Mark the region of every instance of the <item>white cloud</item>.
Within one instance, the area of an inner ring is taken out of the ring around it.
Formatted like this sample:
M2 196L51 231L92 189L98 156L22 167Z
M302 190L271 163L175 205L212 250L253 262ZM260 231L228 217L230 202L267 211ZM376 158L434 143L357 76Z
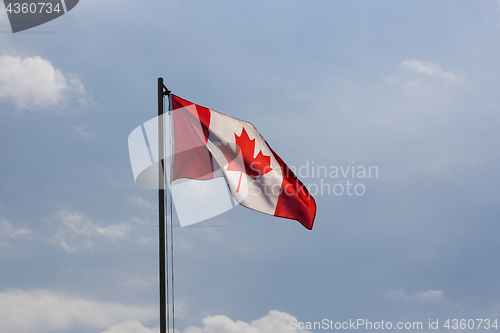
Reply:
M132 195L128 197L128 198L131 203L141 208L148 209L154 209L154 206L149 202L143 198L139 196Z
M74 297L69 296L45 290L29 291L14 290L0 293L0 325L2 333L18 333L29 332L38 333L71 328L75 326L84 326L104 329L126 320L133 320L148 321L157 318L157 308L153 305L143 307L129 306ZM137 331L130 330L131 333L150 333L150 331Z
M22 110L38 110L51 108L54 110L59 110L66 105L70 97L77 100L81 103L85 103L85 88L79 79L70 75L65 75L55 68L49 61L38 56L22 58L6 55L0 56L0 100L7 100L13 102L17 109Z
M310 331L303 329L293 329L291 323L296 317L286 313L275 310L271 310L266 316L248 323L241 321L234 321L223 315L211 316L207 317L202 320L204 327L189 326L181 333L310 333ZM101 333L156 333L160 330L156 328L151 329L144 326L139 322L134 320L129 320L112 327Z
M449 79L454 79L458 77L452 73L443 71L439 65L431 62L426 62L414 59L412 60L406 60L401 63L402 67L419 74L441 77Z
M404 60L400 65L400 74L395 76L388 77L388 79L391 83L407 85L426 84L438 82L460 82L464 79L450 71L444 71L439 64L431 62L414 59Z
M157 333L159 332L159 328L151 329L145 327L140 323L137 321L128 321L121 323L112 327L108 330L101 333Z
M31 234L31 230L30 229L25 227L17 229L13 227L11 223L5 220L0 220L0 246L3 245L9 244L9 240L12 239L20 237L29 235Z
M94 133L87 130L85 125L81 124L77 126L75 126L75 130L78 134L83 140L83 141L88 142L95 140L97 138L97 134Z
M92 237L101 237L113 241L120 239L127 239L131 229L130 225L125 223L114 225L103 225L95 223L86 218L82 213L75 212L68 209L61 209L55 216L54 220L58 226L56 231L48 240L61 246L68 252L75 252L81 249L92 249L93 244Z
M400 299L412 301L421 301L425 302L430 301L445 301L444 293L440 290L415 291L411 294L407 294L402 288L396 291L390 291L389 294L391 298Z
M291 321L296 318L289 314L275 310L271 310L266 316L248 323L241 321L233 321L229 318L223 315L208 317L204 318L203 321L204 327L200 328L192 326L185 329L183 333L305 333L310 331L291 328Z

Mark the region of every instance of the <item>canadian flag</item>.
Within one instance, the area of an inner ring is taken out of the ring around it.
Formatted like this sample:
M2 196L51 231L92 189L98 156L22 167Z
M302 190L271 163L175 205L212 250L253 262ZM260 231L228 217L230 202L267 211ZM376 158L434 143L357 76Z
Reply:
M243 206L270 215L297 220L308 229L312 229L316 211L315 201L303 184L274 151L251 123L234 118L187 101L175 95L171 95L170 99L173 124L173 160L171 176L173 181L181 179L209 180L218 177L224 177L233 198Z

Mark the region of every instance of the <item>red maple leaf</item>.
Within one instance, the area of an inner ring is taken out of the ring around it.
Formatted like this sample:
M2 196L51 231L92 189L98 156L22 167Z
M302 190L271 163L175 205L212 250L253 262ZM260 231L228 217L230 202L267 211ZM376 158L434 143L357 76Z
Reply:
M244 127L239 137L235 132L236 152L232 149L229 143L220 147L228 163L227 171L239 171L241 172L236 192L239 192L243 172L254 179L267 173L273 170L270 165L271 156L266 156L260 151L254 158L255 148L255 139L250 139Z

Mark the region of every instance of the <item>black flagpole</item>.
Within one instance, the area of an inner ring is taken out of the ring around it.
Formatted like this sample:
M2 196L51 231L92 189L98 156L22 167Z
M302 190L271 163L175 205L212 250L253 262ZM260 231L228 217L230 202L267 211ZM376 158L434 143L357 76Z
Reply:
M164 85L163 78L159 77L158 80L158 160L162 163L158 170L159 215L159 265L160 299L160 333L167 333L167 320L166 316L167 312L166 295L166 278L165 273L166 269L165 265L166 261L165 249L166 251L165 222L165 180L164 145L164 139L163 116L164 112L163 101L164 95L169 96L170 92Z
M159 209L159 265L160 299L160 333L166 333L166 288L165 283L166 279L165 274L165 200L164 189L165 185L164 170L164 158L163 121L163 78L158 78L158 153L160 164L158 169Z

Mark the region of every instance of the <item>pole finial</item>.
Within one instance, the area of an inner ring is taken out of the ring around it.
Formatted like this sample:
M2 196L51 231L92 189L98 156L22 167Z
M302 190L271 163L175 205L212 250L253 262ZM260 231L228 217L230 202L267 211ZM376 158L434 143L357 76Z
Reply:
M163 81L164 81L162 77L159 77L158 80L158 85L159 89L162 89L162 96L168 96L172 93L171 92L164 84Z

